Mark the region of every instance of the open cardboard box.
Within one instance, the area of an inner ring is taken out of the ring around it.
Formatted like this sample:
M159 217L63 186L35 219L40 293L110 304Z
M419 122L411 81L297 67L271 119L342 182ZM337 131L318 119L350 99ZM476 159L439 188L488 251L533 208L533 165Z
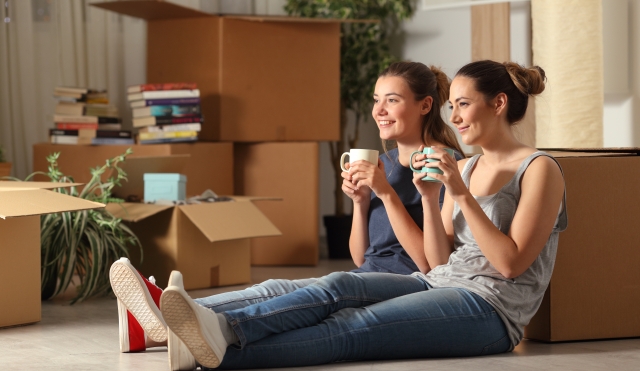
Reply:
M41 256L40 233L40 215L53 213L101 208L105 205L47 190L56 188L76 186L81 184L37 182L22 182L0 181L0 219L0 251L2 255L0 262L0 309L0 327L28 324L40 321L41 317Z
M341 20L286 17L215 15L163 1L114 1L90 4L94 6L147 21L147 83L174 82L196 82L200 91L202 112L205 120L198 138L208 141L260 142L265 141L334 141L340 138L340 26Z
M605 148L601 149L544 149L557 158L564 172L567 196L568 229L560 234L556 263L549 287L539 310L525 329L525 337L545 341L559 341L635 337L640 336L640 317L637 312L640 305L640 189L640 148Z
M171 270L178 270L182 272L186 290L246 283L250 282L250 238L255 237L276 236L282 234L273 224L252 202L256 200L277 200L273 198L233 196L231 201L207 202L196 204L169 205L137 203L109 204L106 209L126 222L140 240L143 250L142 264L138 264L141 258L133 253L132 260L138 269L145 275L154 275L160 288L166 286ZM143 174L151 169L156 169L155 162L167 164L173 161L176 167L187 158L172 157L131 158L130 165L127 169L131 183L126 194L135 194L142 200L143 184Z

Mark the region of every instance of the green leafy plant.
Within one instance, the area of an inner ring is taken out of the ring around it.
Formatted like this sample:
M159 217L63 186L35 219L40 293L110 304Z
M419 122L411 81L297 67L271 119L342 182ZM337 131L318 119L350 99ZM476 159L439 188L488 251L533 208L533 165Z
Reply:
M109 293L111 289L108 274L111 264L122 256L129 256L129 247L140 247L139 240L129 228L105 209L98 209L42 215L41 220L41 278L43 298L53 297L65 291L72 281L74 273L78 275L80 282L77 288L77 294L71 303L79 302L93 296ZM67 188L56 188L56 192L104 204L124 201L111 196L112 189L126 178L126 173L117 165L133 152L130 148L123 154L107 160L103 166L90 169L92 178L81 190L74 186ZM59 170L57 161L61 153L54 153L46 157L49 164L47 172L33 172L24 181L30 180L37 175L45 175L53 182L74 183L73 178L65 175ZM103 175L108 171L116 174L103 181Z
M370 116L373 91L379 73L396 59L390 51L390 37L397 32L400 21L411 17L414 11L413 0L287 0L285 11L290 15L321 18L336 18L346 20L370 20L361 22L344 22L341 27L341 59L340 63L341 113L340 129L341 140L331 143L331 158L335 176L335 212L338 217L344 215L344 206L341 188L342 181L339 161L341 154L351 148L357 148L360 126ZM347 133L347 110L352 110L355 116L355 130L351 133Z

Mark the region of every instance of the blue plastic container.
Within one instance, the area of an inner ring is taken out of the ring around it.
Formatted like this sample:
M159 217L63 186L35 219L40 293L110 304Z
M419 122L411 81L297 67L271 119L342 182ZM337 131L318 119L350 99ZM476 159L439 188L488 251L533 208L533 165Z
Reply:
M186 200L186 176L182 174L172 173L145 173L143 177L144 181L144 201L147 202L162 200L175 201Z

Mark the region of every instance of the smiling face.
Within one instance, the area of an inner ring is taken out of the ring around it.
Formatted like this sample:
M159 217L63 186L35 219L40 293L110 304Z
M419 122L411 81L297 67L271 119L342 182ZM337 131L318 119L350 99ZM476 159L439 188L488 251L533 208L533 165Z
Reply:
M380 138L384 140L394 140L401 144L422 143L422 122L425 115L430 111L431 107L432 98L428 97L421 101L416 101L413 93L403 78L395 76L383 76L378 79L375 87L374 96L374 103L372 111L372 115L377 124L380 131Z
M484 140L490 136L494 135L493 131L499 128L499 114L503 111L496 106L505 102L500 102L501 96L493 99L487 102L483 94L477 91L475 88L474 80L463 76L456 76L451 83L449 103L452 111L450 119L451 123L456 127L461 136L462 141L468 145L481 145Z

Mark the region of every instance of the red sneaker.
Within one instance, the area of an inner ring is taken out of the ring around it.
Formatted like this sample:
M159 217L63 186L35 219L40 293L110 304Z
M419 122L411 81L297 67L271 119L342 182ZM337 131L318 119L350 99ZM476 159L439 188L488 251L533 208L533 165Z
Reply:
M120 347L122 352L145 351L145 335L156 342L163 342L167 340L167 334L166 325L158 306L162 290L152 282L143 277L131 264L127 258L122 258L112 264L110 271L110 279L113 290L118 299L120 332Z

